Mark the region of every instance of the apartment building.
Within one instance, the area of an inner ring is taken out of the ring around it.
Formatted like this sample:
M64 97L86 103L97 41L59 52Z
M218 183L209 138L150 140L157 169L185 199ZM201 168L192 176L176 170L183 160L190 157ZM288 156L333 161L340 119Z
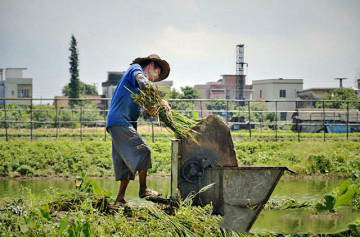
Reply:
M32 98L33 92L32 78L27 78L23 77L23 72L27 68L0 68L0 103L2 104L6 103L7 104L22 104L27 105L31 104L31 100L20 100L23 98ZM1 100L1 98L5 98L8 100ZM10 100L15 99L17 100Z
M303 90L303 79L287 79L280 78L276 79L253 80L252 89L253 90L252 97L253 100L260 100L267 101L276 100L280 102L267 102L266 106L268 110L274 112L277 110L281 121L290 120L292 115L295 111L296 107L296 102L289 102L286 100L296 100L298 96L298 92Z

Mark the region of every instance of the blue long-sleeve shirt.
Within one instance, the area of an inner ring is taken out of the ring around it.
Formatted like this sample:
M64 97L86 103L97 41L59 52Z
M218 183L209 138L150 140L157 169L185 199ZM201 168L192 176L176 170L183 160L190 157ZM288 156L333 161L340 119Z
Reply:
M107 117L107 127L114 126L133 126L136 130L137 126L136 120L138 120L140 113L141 107L135 103L131 97L131 93L124 87L126 87L134 93L138 93L139 84L136 80L136 75L141 74L146 75L139 64L132 64L128 69L118 83L113 95Z

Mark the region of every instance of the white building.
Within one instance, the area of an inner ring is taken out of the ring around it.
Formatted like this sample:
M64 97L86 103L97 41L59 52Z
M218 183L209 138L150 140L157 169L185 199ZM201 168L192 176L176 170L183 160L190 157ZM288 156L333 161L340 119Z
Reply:
M118 83L122 77L125 73L125 71L120 71L122 72L116 71L109 71L107 77L107 81L106 81L102 83L103 97L106 98L112 98L113 95Z
M252 90L253 90L252 97L253 100L261 100L265 101L270 100L280 100L277 103L273 102L267 102L266 106L269 111L275 112L277 106L278 115L281 120L289 120L296 108L296 102L286 102L286 100L296 100L298 92L303 90L303 79L286 79L280 78L277 79L254 80ZM282 99L285 102L281 102Z
M32 82L32 78L23 78L23 72L27 68L6 68L4 69L0 68L0 104L4 104L4 100L1 100L1 98L11 99L26 98L32 98L33 90ZM27 104L27 105L31 104L31 100L6 100L6 104Z

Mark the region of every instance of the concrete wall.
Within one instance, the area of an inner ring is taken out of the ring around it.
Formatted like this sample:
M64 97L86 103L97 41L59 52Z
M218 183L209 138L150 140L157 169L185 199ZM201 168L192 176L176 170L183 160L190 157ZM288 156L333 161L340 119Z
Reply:
M0 81L0 99L5 97L5 85L4 81ZM2 100L0 100L0 104L3 105L4 103L4 101Z
M194 88L199 93L200 99L208 99L209 97L209 93L210 85L206 84L204 85L195 85Z
M27 69L25 68L6 68L5 71L5 78L22 78L23 76L23 70Z
M30 78L8 78L4 81L5 87L5 98L18 98L19 93L19 89L29 89L29 95L28 99L32 97L32 79ZM5 104L24 104L28 105L31 104L31 100L10 100L5 102L7 103Z
M112 98L112 97L117 86L111 85L113 86L103 86L103 94L105 98Z

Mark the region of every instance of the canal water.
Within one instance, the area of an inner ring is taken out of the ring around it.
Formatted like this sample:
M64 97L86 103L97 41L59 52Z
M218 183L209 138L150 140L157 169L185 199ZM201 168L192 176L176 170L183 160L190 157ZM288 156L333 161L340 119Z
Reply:
M348 224L355 221L359 213L348 208L339 208L338 212L331 214L327 213L321 214L316 214L310 210L263 210L251 230L251 232L258 233L268 232L281 233L332 233L341 231L346 229ZM290 198L294 199L299 202L309 201L310 202L315 202L320 200L324 194L329 193L342 183L344 179L314 178L295 178L285 176L280 181L269 200L279 201ZM0 199L8 197L14 198L19 197L30 190L33 195L41 197L48 189L57 189L62 191L75 189L74 180L66 179L51 178L47 179L4 179L0 180ZM170 177L150 176L148 179L148 186L153 189L162 192L165 197L170 194ZM130 182L125 198L130 203L135 203L144 202L138 196L138 181ZM113 197L116 196L119 184L110 177L105 179L98 179L98 183L100 187L111 192Z

